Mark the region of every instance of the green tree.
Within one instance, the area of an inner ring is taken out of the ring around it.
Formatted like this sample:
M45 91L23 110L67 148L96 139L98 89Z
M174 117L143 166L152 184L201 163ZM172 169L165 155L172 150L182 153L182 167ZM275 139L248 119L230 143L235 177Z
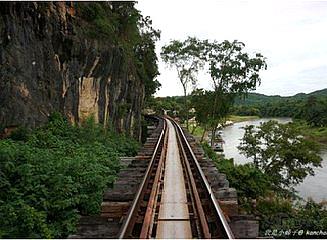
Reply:
M207 130L216 123L216 118L221 119L226 116L229 109L227 105L232 104L230 100L225 97L229 97L226 95L220 96L219 101L216 105L213 106L213 102L215 101L217 96L215 92L201 89L197 89L192 92L192 96L191 100L192 106L195 110L195 115L196 121L205 129L201 138L201 142L203 141L204 135Z
M209 71L212 81L215 93L215 97L211 107L212 111L211 116L212 126L212 138L214 138L218 125L228 114L236 96L246 96L249 90L255 90L257 85L260 84L261 80L259 75L259 71L266 68L265 58L260 53L256 53L254 57L249 56L249 54L244 51L245 44L235 40L232 43L226 40L220 43L216 42L211 43L207 41L203 41L206 59L209 65Z
M318 99L314 96L310 96L307 100L304 106L305 119L308 123L309 125L314 126L318 126L318 127L327 125L327 101L325 101Z
M137 61L137 66L138 64L137 70L139 77L143 80L145 87L145 100L148 101L152 95L156 92L156 90L160 88L161 84L156 78L159 74L157 62L158 61L157 56L155 52L155 44L160 38L160 31L153 28L152 25L152 20L148 16L146 17L140 16L138 23L138 27L140 34L140 39L138 44L134 48L135 54Z
M264 172L252 163L248 163L243 165L234 165L232 159L225 159L221 156L216 154L208 144L205 143L201 145L207 157L212 159L215 163L220 173L225 173L231 187L235 187L237 191L240 210L244 213L256 215L260 222L259 229L260 231L259 236L283 238L312 238L314 235L306 235L307 231L317 231L326 229L327 225L327 216L326 203L318 204L310 200L305 204L293 201L289 196L285 197L283 189L276 189L271 179L275 176L270 171ZM291 229L294 234L289 235L287 230ZM275 229L282 230L275 233L271 232ZM299 230L303 230L302 234L297 234Z
M210 115L211 111L210 109L210 105L213 99L212 94L212 92L203 90L204 89L197 89L192 92L191 97L191 103L192 107L195 109L195 118L197 123L201 126L202 126L204 130L201 138L200 142L203 142L204 136L206 131L208 127L208 122Z
M187 96L188 87L191 83L195 87L197 80L197 75L198 71L202 68L203 64L203 46L199 40L195 38L189 37L185 41L172 40L169 44L162 47L161 56L164 62L168 64L172 68L176 68L179 80L182 85L184 94L184 103L186 114L186 123L188 129L188 121L189 111L188 104L186 96Z
M313 167L321 167L321 157L317 154L319 149L317 144L303 137L299 131L290 124L280 124L275 121L270 121L261 124L256 130L252 125L244 127L245 133L238 148L243 155L254 160L254 165L265 173L270 175L271 179L276 187L283 189L291 189L293 185L300 183L309 174L314 175Z
M159 75L157 62L158 60L155 51L155 42L159 40L160 36L160 31L152 27L152 21L149 16L142 16L141 12L135 8L135 2L131 1L112 1L110 2L94 2L76 3L77 13L81 20L85 20L80 31L84 32L87 36L98 41L106 41L107 45L116 47L117 55L119 54L125 58L121 63L122 66L126 65L131 75L142 80L144 84L145 96L145 101L149 100L150 96L161 86L156 77Z

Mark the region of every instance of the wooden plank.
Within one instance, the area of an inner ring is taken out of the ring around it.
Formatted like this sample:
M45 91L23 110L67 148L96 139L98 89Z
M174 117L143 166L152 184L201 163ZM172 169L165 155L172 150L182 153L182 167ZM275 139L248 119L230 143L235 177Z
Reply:
M101 207L101 215L102 217L115 218L120 218L126 214L130 206L130 202L102 202Z

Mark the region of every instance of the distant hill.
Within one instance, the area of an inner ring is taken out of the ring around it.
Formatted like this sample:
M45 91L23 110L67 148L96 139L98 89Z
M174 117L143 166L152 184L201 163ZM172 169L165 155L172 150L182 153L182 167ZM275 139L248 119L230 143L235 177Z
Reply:
M313 92L308 94L308 95L313 96L321 97L319 96L326 97L327 95L327 88L320 90L318 90Z
M266 95L258 93L249 93L247 98L245 99L236 99L235 104L240 105L253 105L269 103L276 102L284 100L290 100L288 101L297 100L303 100L309 97L310 96L314 96L318 98L323 97L327 97L327 88L321 90L315 91L307 94L303 93L299 93L293 96L289 96L285 97L278 95Z

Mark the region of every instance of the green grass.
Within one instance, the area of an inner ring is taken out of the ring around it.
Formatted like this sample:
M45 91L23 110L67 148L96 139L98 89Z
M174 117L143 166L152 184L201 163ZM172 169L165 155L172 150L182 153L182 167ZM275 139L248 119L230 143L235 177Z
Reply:
M246 121L251 120L257 119L260 117L256 116L241 116L231 115L226 119L235 123L238 122ZM198 138L201 138L204 130L204 128L200 126L198 126L193 133L194 136ZM190 124L189 128L189 132L192 132L193 128L193 125ZM186 124L182 124L183 127L186 127Z
M310 128L308 131L309 134L308 135L313 139L314 139L319 142L323 144L327 145L327 127L321 127L319 128Z
M198 126L193 133L194 136L197 137L201 138L204 131L204 129L200 126ZM192 131L192 126L190 128Z
M258 116L244 116L230 115L227 119L227 120L231 121L235 122L233 123L247 121L257 119L260 117Z
M305 121L296 121L293 123L296 127L296 128L300 130L303 134L303 135L312 140L319 143L324 146L327 147L327 127L312 127L308 125Z

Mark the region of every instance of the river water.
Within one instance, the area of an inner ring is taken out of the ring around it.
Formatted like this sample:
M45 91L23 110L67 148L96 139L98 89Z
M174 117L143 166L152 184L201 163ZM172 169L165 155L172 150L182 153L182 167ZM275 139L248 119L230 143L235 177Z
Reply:
M240 154L237 148L244 133L243 127L247 125L253 125L258 126L261 122L265 122L271 120L275 120L281 123L286 123L291 121L291 118L263 118L259 119L252 120L236 123L230 126L225 127L222 132L222 136L225 142L224 147L224 153L227 158L234 158L234 162L237 164L243 164L251 161L251 159L247 159L245 156ZM300 196L305 199L309 198L309 197L318 202L323 200L327 200L327 186L325 185L327 181L327 148L319 153L323 159L322 166L324 167L315 169L315 176L309 176L300 184L296 188Z

